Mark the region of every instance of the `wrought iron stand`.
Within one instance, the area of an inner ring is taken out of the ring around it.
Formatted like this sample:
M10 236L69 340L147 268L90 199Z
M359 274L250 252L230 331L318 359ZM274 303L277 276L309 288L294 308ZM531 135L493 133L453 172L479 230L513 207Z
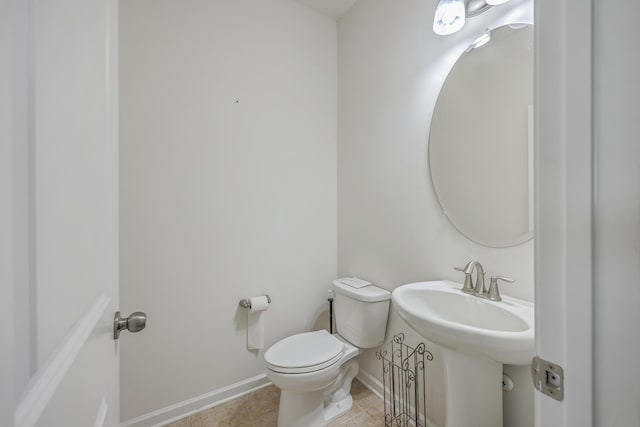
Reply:
M385 427L406 427L410 426L425 427L427 423L426 398L426 378L425 361L433 361L433 354L427 350L424 343L418 344L415 348L404 343L405 334L399 333L393 337L392 341L376 352L376 357L382 361L383 375Z

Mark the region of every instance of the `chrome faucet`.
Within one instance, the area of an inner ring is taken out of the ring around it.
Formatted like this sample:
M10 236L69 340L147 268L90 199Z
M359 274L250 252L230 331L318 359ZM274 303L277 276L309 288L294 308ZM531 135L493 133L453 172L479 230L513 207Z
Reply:
M461 291L467 293L481 297L487 297L487 292L485 288L484 281L485 271L481 264L477 261L472 260L467 263L464 268L454 267L455 270L463 272L465 275L465 280ZM474 269L475 268L476 274L476 280L474 285L471 277Z
M461 291L475 296L497 302L502 301L498 288L498 281L501 280L508 283L514 283L514 280L506 277L497 276L491 277L490 286L488 290L485 287L485 283L484 279L485 273L483 266L477 261L472 260L467 263L464 268L454 267L455 270L463 272L465 275L464 283ZM472 274L475 268L476 274L475 286L472 279Z

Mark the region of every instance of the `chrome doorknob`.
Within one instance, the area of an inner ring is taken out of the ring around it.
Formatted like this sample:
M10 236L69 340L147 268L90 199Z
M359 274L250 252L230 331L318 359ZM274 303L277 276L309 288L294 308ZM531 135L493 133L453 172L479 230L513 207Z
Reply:
M130 316L126 318L122 318L119 311L115 313L113 333L114 339L119 339L120 332L123 330L127 330L133 333L139 332L145 328L146 324L147 317L145 313L141 312L133 312Z

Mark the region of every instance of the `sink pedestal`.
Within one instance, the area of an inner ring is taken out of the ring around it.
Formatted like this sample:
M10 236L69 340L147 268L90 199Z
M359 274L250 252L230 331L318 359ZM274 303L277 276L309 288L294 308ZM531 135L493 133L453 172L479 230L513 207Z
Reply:
M503 364L499 362L474 356L443 348L442 352L444 368L446 393L446 427L503 427L502 391Z

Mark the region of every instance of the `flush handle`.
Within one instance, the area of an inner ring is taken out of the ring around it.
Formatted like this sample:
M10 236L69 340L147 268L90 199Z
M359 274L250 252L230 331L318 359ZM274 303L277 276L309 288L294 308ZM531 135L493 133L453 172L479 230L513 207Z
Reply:
M130 316L126 318L122 318L119 311L115 313L113 332L114 339L119 339L120 332L124 330L128 330L129 332L136 333L144 329L146 325L147 315L143 312L133 312Z

